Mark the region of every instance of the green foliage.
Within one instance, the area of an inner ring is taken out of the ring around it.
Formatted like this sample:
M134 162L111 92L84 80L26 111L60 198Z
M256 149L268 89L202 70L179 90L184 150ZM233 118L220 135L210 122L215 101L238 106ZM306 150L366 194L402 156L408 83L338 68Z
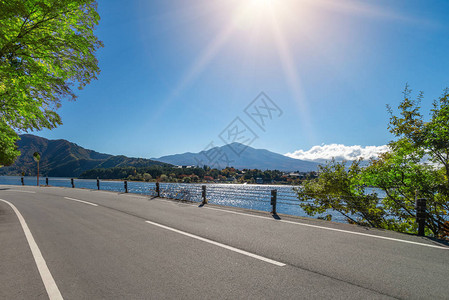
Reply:
M143 176L144 181L148 181L147 182L151 180L152 180L152 176L150 174L146 173L144 173Z
M349 223L383 228L388 227L391 221L385 218L385 212L379 205L379 200L376 194L366 194L364 185L360 185L360 178L362 171L358 161L353 162L349 170L346 170L346 163L333 160L326 165L319 167L320 176L315 179L305 181L300 188L295 188L299 198L302 202L300 205L307 214L313 216L317 214L325 214L329 209L338 212L344 216ZM323 219L332 220L332 215L328 214Z
M239 182L255 183L255 179L261 177L266 183L271 183L273 179L275 183L281 183L286 184L297 183L298 179L293 180L279 171L275 170L274 171L268 170L263 171L255 169L251 170L240 170L230 167L221 170L208 168L198 167L181 168L168 165L151 165L153 166L135 167L127 167L99 168L89 170L82 173L79 178L94 179L98 178L107 179L123 179L139 181L160 181L177 182L192 183L204 181ZM314 174L303 174L304 177L314 177Z
M16 142L19 138L13 129L4 122L0 121L0 167L3 165L8 165L12 164L17 156L20 155L20 151L17 150Z
M449 224L446 220L449 207L449 97L447 89L439 99L434 102L430 120L425 121L419 105L424 96L421 92L416 99L410 99L411 91L406 87L403 100L398 107L400 115L395 115L392 109L388 107L391 116L389 126L390 132L396 136L397 140L389 143L390 151L371 161L368 167L360 168L358 162L354 162L348 171L344 164L332 161L325 166L320 167L319 177L305 182L303 186L297 190L298 196L302 203L300 204L309 215L323 214L328 210L333 210L345 215L349 222L380 228L390 229L402 232L417 233L415 201L417 197L427 199L427 234L439 237L449 236ZM376 193L368 194L365 189L366 186L379 188L385 192L386 197L380 199ZM429 159L432 165L424 162Z
M439 194L438 189L444 181L444 177L441 168L436 168L421 162L422 155L421 151L416 151L406 139L401 139L398 141L390 144L391 151L382 155L379 159L372 161L370 165L363 171L363 183L380 188L386 193L386 197L380 202L396 220L395 225L397 231L415 233L417 229L415 219L416 214L415 205L416 197L427 199L427 208L429 212L429 217L427 221L427 225L429 229L433 234L438 235L443 231L445 222L442 217L447 209L449 203L447 197L442 206L435 200L441 198L442 194Z
M55 110L60 107L62 98L76 99L76 96L71 87L76 84L80 90L99 74L98 62L95 56L95 51L102 45L92 33L100 18L96 11L97 3L93 0L0 0L0 125L2 129L0 136L0 164L9 165L18 154L10 139L19 139L12 131L39 130L45 128L51 129L61 124L61 120ZM2 130L8 126L10 130Z
M34 151L33 158L36 162L39 162L41 158L41 156L39 152L35 152Z

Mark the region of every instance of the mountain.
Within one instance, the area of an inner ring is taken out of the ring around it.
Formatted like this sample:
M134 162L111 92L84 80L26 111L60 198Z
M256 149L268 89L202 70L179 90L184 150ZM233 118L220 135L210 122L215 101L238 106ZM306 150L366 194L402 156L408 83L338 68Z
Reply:
M202 166L207 165L211 167L218 166L222 168L230 166L240 169L259 169L264 170L268 169L272 170L308 172L317 170L318 163L291 158L286 156L262 149L257 149L238 143L234 143L224 146L211 148L211 149L197 153L188 152L183 154L176 154L152 159L159 161L176 165L197 165Z
M148 159L138 158L131 158L124 156L115 156L96 152L92 150L88 150L66 140L50 140L40 137L28 134L20 135L21 139L17 142L18 148L21 152L21 154L12 166L0 168L0 175L19 175L23 172L29 175L35 175L37 172L37 165L33 158L33 153L38 151L41 155L40 168L40 174L45 176L60 177L77 177L83 172L95 168L105 168L131 166L138 167L145 167L153 165L166 165L166 164Z

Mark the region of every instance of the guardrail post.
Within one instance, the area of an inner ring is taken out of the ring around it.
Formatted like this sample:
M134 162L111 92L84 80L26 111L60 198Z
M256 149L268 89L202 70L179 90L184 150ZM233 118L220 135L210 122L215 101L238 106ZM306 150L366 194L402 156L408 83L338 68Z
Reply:
M97 189L100 190L100 182L98 176L97 179Z
M206 185L202 185L202 200L203 198L202 203L203 205L207 203L207 200L206 195L207 197L206 190Z
M426 215L426 200L425 198L421 198L416 200L416 206L415 204L416 210L416 219L418 226L418 235L420 236L424 236L425 227Z
M74 180L75 179L71 178L71 182L72 188L75 188Z
M160 197L160 187L159 182L156 182L156 191L157 197Z
M125 179L124 184L125 193L128 193L128 184L126 180Z
M21 177L21 183L24 187L25 184L24 181L24 177Z
M275 189L273 190L271 190L271 200L272 210L272 214L276 215L277 214L276 210L277 198L277 190Z
M46 178L46 185L48 186L49 185L48 176Z

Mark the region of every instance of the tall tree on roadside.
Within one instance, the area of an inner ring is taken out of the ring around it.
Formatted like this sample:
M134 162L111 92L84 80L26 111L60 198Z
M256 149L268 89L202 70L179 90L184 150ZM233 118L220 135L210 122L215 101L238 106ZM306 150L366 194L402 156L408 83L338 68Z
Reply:
M98 23L100 18L97 12L97 2L93 0L0 0L0 161L0 165L10 165L20 153L14 144L19 138L16 131L40 130L44 128L52 129L61 124L61 118L55 111L60 107L62 99L76 100L76 96L72 88L76 86L81 89L95 79L100 71L95 55L97 49L103 45L93 33L95 27Z
M439 237L449 237L449 223L447 219L449 208L449 91L445 90L442 96L434 102L429 120L425 120L421 112L420 102L424 98L421 92L416 99L411 99L411 91L407 86L404 92L404 97L398 108L400 113L396 116L392 108L388 107L390 114L389 129L398 139L389 143L390 151L381 154L379 158L371 161L368 167L360 168L358 162L354 162L348 171L344 165L333 161L319 168L321 172L319 178L305 182L302 187L296 190L301 201L301 207L310 215L322 214L329 210L333 210L343 215L351 223L412 233L417 233L415 199L418 197L427 198L428 216L426 220L427 234ZM375 193L367 194L365 186L375 187L383 190L386 196L381 198Z

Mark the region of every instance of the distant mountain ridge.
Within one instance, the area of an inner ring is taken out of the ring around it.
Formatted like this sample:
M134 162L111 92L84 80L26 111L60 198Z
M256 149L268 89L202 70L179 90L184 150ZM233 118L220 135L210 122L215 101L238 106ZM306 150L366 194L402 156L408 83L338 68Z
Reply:
M153 165L167 165L167 164L143 158L131 158L124 156L115 156L108 154L99 153L95 151L86 149L68 141L63 139L55 140L50 140L30 134L19 135L21 139L17 142L18 148L21 152L21 154L12 166L0 168L0 175L20 175L23 171L28 175L33 175L37 174L37 165L33 158L33 153L38 151L41 155L40 168L40 174L44 176L61 177L78 177L82 172L96 168L106 168L132 166L137 167L147 167Z
M155 160L176 165L194 165L215 167L216 165L222 168L230 166L240 169L252 169L290 171L308 172L317 170L318 163L291 158L286 156L263 149L257 149L238 143L234 143L212 148L206 151L202 151L198 153L187 152L187 153L164 156L159 158L152 158Z
M257 149L238 143L234 143L220 147L215 147L211 149L197 153L188 153L165 156L157 159L132 158L121 155L117 156L101 153L81 147L76 144L63 139L55 140L50 140L30 134L23 134L17 144L21 154L13 165L0 168L0 175L19 175L23 172L27 175L37 175L37 165L33 158L33 152L41 153L40 172L41 176L62 177L77 177L85 171L98 168L132 167L147 167L155 165L185 165L219 167L231 166L240 169L252 169L308 172L317 170L318 163L291 158L263 149ZM218 162L217 166L214 161Z

